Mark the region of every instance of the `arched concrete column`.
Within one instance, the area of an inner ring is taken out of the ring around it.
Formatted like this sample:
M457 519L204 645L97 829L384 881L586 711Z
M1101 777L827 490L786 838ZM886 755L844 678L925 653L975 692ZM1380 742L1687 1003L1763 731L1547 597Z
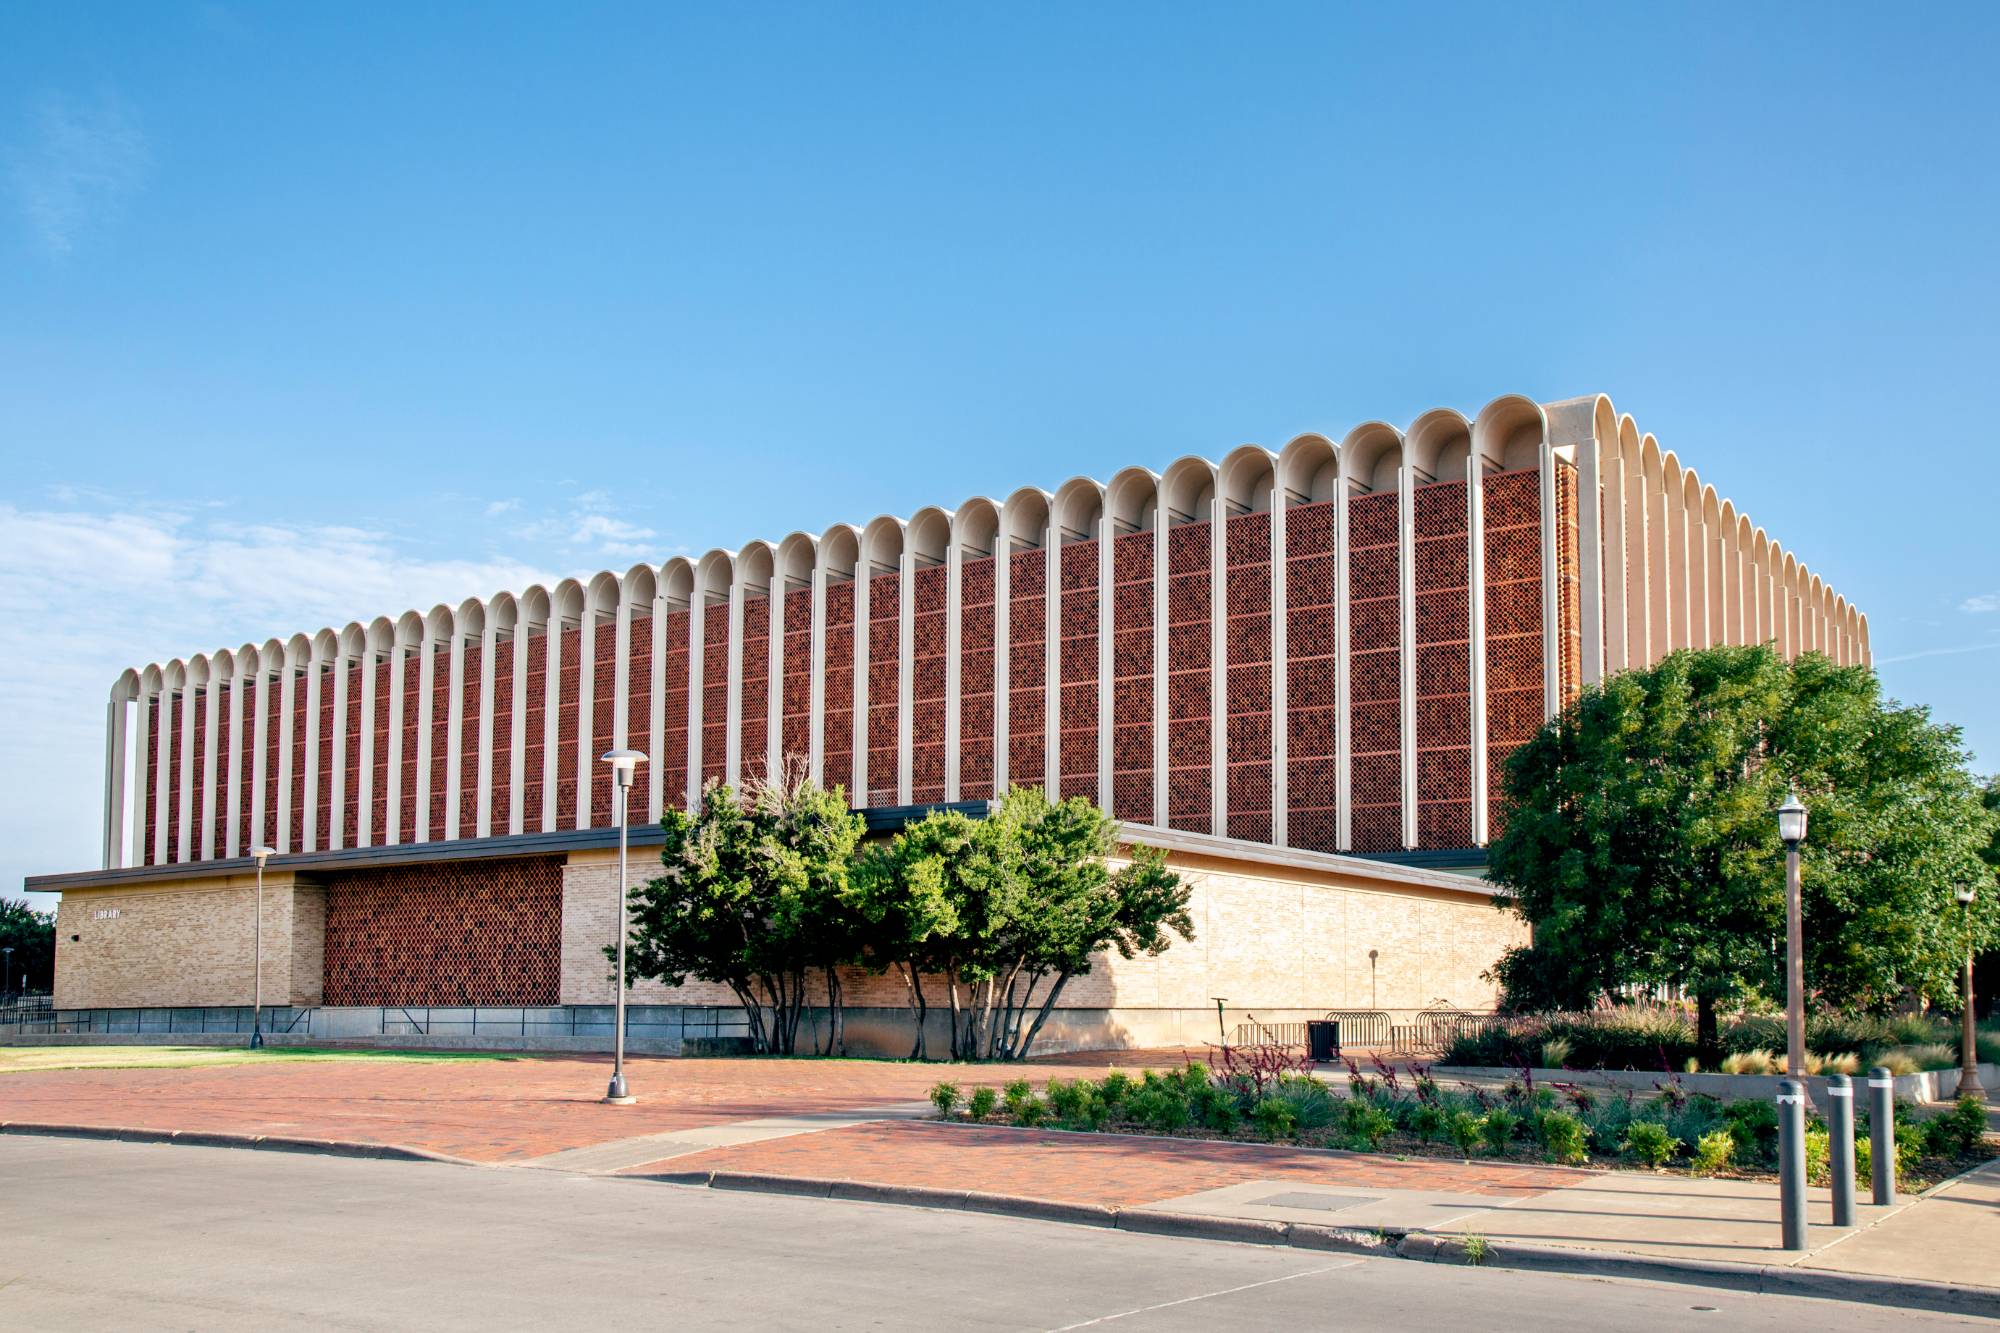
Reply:
M478 824L476 806L479 799L479 734L485 719L489 716L490 680L485 679L490 668L486 631L486 607L478 598L468 598L454 610L448 658L447 744L443 836L447 842L462 837L467 796L464 790L464 763L466 747L472 746L475 766L473 801L475 806L474 827ZM467 735L464 703L467 674L466 647L470 642L480 645L479 675L474 681L479 718L475 720L471 736Z
M997 586L1000 516L1000 504L986 497L971 497L952 512L947 558L946 733L944 791L946 801L962 800L963 780L962 752L970 730L962 705L969 677L965 668L966 564L988 559L995 566L988 583ZM986 741L990 745L993 702L989 693ZM975 694L980 686L991 689L992 675L989 670L985 680L974 682ZM989 626L997 624L994 608L986 616ZM991 655L994 650L989 633L988 647L978 650Z
M1293 508L1308 505L1328 505L1336 520L1341 487L1339 448L1330 438L1315 432L1293 437L1280 452L1276 473L1279 507L1286 511L1282 527L1274 526L1274 568L1283 572L1273 586L1273 767L1274 843L1281 846L1302 845L1325 851L1332 840L1318 832L1322 818L1309 821L1307 829L1295 830L1292 823L1294 767L1302 769L1308 779L1325 777L1333 766L1333 757L1323 751L1308 750L1295 752L1292 742L1293 589L1291 580ZM1309 647L1326 641L1311 634L1298 646ZM1341 671L1336 644L1330 663L1333 674ZM1337 733L1340 725L1336 712L1332 730ZM1317 656L1301 658L1302 662L1319 661ZM1317 813L1325 806L1305 807Z
M565 579L551 591L545 646L547 656L543 754L544 774L542 789L541 829L553 832L563 827L565 813L560 807L559 781L561 750L559 727L562 703L561 680L565 636L572 626L581 633L585 612L584 587L575 579ZM589 774L580 768L578 775L580 794ZM586 734L579 725L579 736ZM582 717L579 697L579 722Z
M898 655L897 804L913 803L916 783L914 750L917 716L916 627L919 569L945 568L946 604L943 616L947 625L952 617L949 565L952 512L932 505L913 514L906 527L898 581L897 650ZM947 737L940 745L937 789L941 795L943 753L950 745ZM938 727L945 725L940 712ZM944 673L939 671L940 689Z
M870 521L863 530L855 591L855 751L857 786L854 802L858 807L876 804L877 791L894 791L899 775L878 771L886 760L873 753L871 713L884 704L873 680L873 666L887 657L894 658L896 679L885 687L892 692L890 702L900 710L903 674L900 653L901 596L904 586L904 520L883 514ZM896 573L898 604L894 631L878 631L875 625L877 615L875 578Z
M532 689L530 674L532 653L541 652L546 659L549 630L552 599L547 589L532 584L518 599L513 660L515 690L511 720L509 834L541 830L542 816L540 802L529 808L527 755L528 743L527 720Z
M1685 502L1685 474L1674 451L1667 451L1661 459L1661 504L1665 515L1668 635L1666 647L1670 653L1691 647L1691 585L1689 565L1690 553Z
M385 617L378 617L367 626L360 664L360 699L362 714L359 736L359 779L357 805L356 846L374 846L386 838L387 823L386 800L383 818L378 821L375 812L377 791L386 796L389 786L386 771L378 789L375 767L377 745L381 746L386 769L391 742L387 727L379 742L376 735L376 717L386 714L386 706L395 693L392 674L389 697L381 697L379 679L385 672L383 668L391 662L396 631L394 623Z
M853 683L850 678L845 700L850 715L846 729L850 747L844 769L829 764L827 744L833 709L828 696L828 671L839 666L831 658L828 589L836 582L856 583L853 591L858 594L860 530L849 524L834 524L819 537L815 554L812 590L812 677L811 681L810 768L815 781L823 786L844 788L850 806L866 805L858 779L857 758L852 748L855 731L853 712ZM845 651L845 666L851 678L855 656L851 639Z
M194 836L195 815L199 808L196 768L199 753L196 742L197 720L201 715L208 676L207 657L203 654L197 654L183 666L182 689L177 711L180 764L175 796L178 821L174 849L174 861L185 864L195 859L198 849Z
M1014 673L1011 642L1012 556L1020 551L1046 548L1051 496L1038 488L1024 487L1013 493L1001 506L999 540L995 560L995 676L994 699L995 725L995 795L1000 797L1015 780L1010 758L1013 725L1011 692Z
M690 708L689 747L691 778L690 810L697 808L710 761L719 757L710 755L706 732L708 707L705 699L707 674L706 627L709 616L720 615L728 622L734 597L734 553L713 549L702 557L697 565L694 595L690 609ZM727 734L729 720L725 690L724 743L718 771L726 773L728 754Z
M1353 813L1357 799L1353 787L1354 729L1352 613L1353 591L1353 507L1358 496L1392 490L1398 495L1397 576L1399 683L1413 637L1405 594L1411 575L1406 472L1401 432L1383 422L1370 422L1351 430L1342 442L1342 474L1345 480L1338 515L1337 619L1340 625L1340 747L1337 755L1340 796L1340 851L1354 849ZM1414 760L1414 725L1399 685L1400 770L1405 790Z
M1051 686L1045 694L1048 792L1063 797L1080 793L1065 784L1065 774L1078 774L1080 763L1088 766L1100 805L1109 798L1101 778L1109 760L1102 744L1110 720L1105 702L1102 651L1105 634L1104 610L1109 594L1109 543L1104 539L1104 487L1092 478L1078 476L1059 486L1051 506L1052 518L1047 577L1051 595L1045 602L1048 629L1045 638L1047 677ZM1097 610L1093 626L1099 649L1091 661L1098 688L1090 693L1097 724L1087 755L1074 754L1063 742L1063 698L1066 693L1062 647L1066 607L1071 594L1064 586L1065 549L1074 543L1096 541L1096 559L1092 562Z
M127 809L127 768L129 749L129 714L141 691L138 671L128 668L115 680L107 701L105 794L101 867L108 869L122 868L126 863L129 831Z
M221 693L234 673L233 655L225 648L209 659L200 703L203 709L201 780L197 797L199 812L199 840L195 856L204 861L214 859L217 845L216 830L218 812L224 808L223 798L224 778L220 770L228 757L222 753L220 736L224 705Z
M1165 472L1161 486L1168 522L1162 553L1161 577L1166 578L1172 528L1191 523L1208 523L1207 542L1208 669L1206 683L1208 705L1207 750L1208 804L1206 827L1193 830L1226 836L1227 735L1226 730L1226 518L1216 465L1208 459L1190 456L1176 461ZM1169 774L1169 824L1173 822L1171 770ZM1183 811L1181 825L1197 822L1190 811ZM1172 717L1170 689L1169 732L1176 720L1186 723L1192 719ZM1162 672L1170 666L1163 653Z

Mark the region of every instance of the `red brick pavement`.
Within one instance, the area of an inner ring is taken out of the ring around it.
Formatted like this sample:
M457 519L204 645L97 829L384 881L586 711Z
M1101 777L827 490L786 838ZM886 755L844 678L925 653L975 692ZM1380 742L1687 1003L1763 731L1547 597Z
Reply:
M1380 1156L1252 1144L1113 1134L1070 1133L935 1122L902 1121L865 1124L704 1151L633 1168L632 1173L727 1170L1024 1195L1052 1201L1134 1206L1255 1180L1281 1180L1335 1187L1433 1190L1511 1198L1529 1198L1585 1178L1589 1173L1564 1168L1426 1158L1403 1160Z
M752 1118L865 1108L919 1099L941 1078L969 1087L1082 1072L1075 1067L950 1067L834 1060L724 1059L637 1059L628 1061L628 1079L640 1102L625 1108L600 1103L610 1064L599 1056L430 1062L278 1062L206 1068L57 1070L0 1074L0 1120L99 1127L299 1136L413 1147L483 1162L516 1161L617 1139Z

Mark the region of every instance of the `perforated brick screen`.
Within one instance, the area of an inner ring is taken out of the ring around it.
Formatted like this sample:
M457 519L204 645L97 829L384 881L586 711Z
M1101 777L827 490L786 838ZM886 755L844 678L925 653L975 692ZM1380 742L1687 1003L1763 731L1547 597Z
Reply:
M1212 830L1211 753L1211 613L1210 524L1192 521L1172 528L1167 533L1168 555L1167 642L1168 812L1170 827L1203 832Z
M1155 534L1149 530L1118 536L1113 543L1113 815L1122 820L1152 822L1154 801L1153 578Z
M1036 549L1013 553L1010 562L1010 621L1009 625L1010 665L1008 780L1013 786L1043 784L1046 774L1046 607L1046 552Z
M1348 512L1350 531L1349 582L1352 745L1350 787L1353 805L1351 829L1354 851L1387 851L1401 848L1401 665L1398 549L1399 496L1392 490L1350 497Z
M702 733L699 740L702 784L724 780L726 767L728 657L730 631L727 599L713 599L704 608L703 624L702 699Z
M826 617L822 749L823 763L823 784L830 789L837 787L848 793L850 804L855 804L853 776L855 630L856 584L851 580L829 581L825 594Z
M994 752L995 591L996 567L993 558L964 561L961 567L959 762L959 793L961 800L989 799L993 796Z
M663 631L667 635L663 686L662 801L667 808L687 808L688 786L690 693L689 689L691 612L685 608L667 611Z
M1271 515L1266 512L1236 515L1226 520L1226 651L1227 835L1267 843L1272 837L1271 730Z
M1099 545L1095 539L1068 542L1061 547L1060 673L1058 756L1060 765L1059 794L1064 797L1076 795L1098 800L1098 695Z
M1329 501L1295 506L1286 511L1287 578L1286 583L1287 646L1288 840L1291 846L1323 851L1337 851L1337 733L1334 504Z
M882 573L871 576L869 587L869 625L867 761L868 804L882 805L895 804L899 774L900 609L901 581L900 573Z
M770 603L768 597L748 597L743 604L744 643L741 658L739 766L739 790L763 776L768 765L769 699Z
M1540 727L1543 715L1542 594L1539 472L1532 469L1489 475L1483 479L1485 516L1487 707L1489 774L1489 837L1498 837L1504 820L1504 765L1509 754Z
M543 857L449 863L327 875L323 1002L329 1005L553 1005L559 1002L562 858Z
M1460 848L1471 844L1468 496L1465 482L1439 482L1413 490L1416 678L1416 742L1419 848Z

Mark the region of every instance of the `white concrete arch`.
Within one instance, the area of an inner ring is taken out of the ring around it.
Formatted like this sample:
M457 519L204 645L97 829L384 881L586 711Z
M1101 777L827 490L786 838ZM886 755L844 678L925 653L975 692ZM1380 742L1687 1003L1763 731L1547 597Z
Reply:
M707 670L706 627L711 616L721 616L728 625L735 581L735 551L716 549L705 553L696 564L693 596L690 611L690 726L688 744L693 782L690 809L696 808L711 760L719 777L725 775L729 747L726 735L721 754L711 754L705 731L709 721L705 686ZM727 690L724 701L723 731L728 732Z
M267 639L258 651L258 672L254 703L256 715L253 731L252 846L276 847L277 790L281 785L277 770L284 766L272 764L272 737L282 735L281 712L284 690L286 647L278 638Z
M1510 441L1518 434L1540 440L1547 430L1540 407L1515 395L1492 400L1472 422L1452 409L1433 409L1414 419L1404 436L1412 487L1434 483L1458 483L1463 486L1466 541L1468 703L1467 716L1469 823L1473 843L1485 843L1486 754L1483 478L1490 471L1502 469ZM1401 666L1405 733L1403 812L1406 845L1417 846L1421 832L1416 744L1417 670L1414 562L1415 518L1413 503L1409 514L1398 517L1409 534L1410 548L1402 563L1409 572L1403 585L1407 630Z
M366 630L357 622L350 622L334 635L330 680L334 693L332 704L332 746L327 828L323 833L324 845L336 851L350 844L345 811L349 794L347 773L350 742L350 673L366 671ZM367 716L364 712L358 720L360 731L367 731Z
M625 800L638 808L625 811L629 823L657 822L656 799L662 788L660 769L661 737L664 719L664 687L662 679L665 623L660 602L659 573L652 565L642 563L632 566L622 578L616 623L613 748L637 748L647 757ZM643 697L635 697L632 676L636 653L634 645L639 620L646 622L647 635L648 687Z
M1754 642L1776 645L1778 637L1778 618L1774 610L1775 587L1771 556L1774 545L1764 528L1757 526L1752 531L1748 556L1750 583L1754 600Z
M303 824L302 797L302 775L297 772L296 749L302 738L296 735L299 692L302 676L310 664L312 644L305 634L295 634L281 646L278 668L279 684L275 695L278 711L275 723L278 734L274 840L269 844L280 855L302 850L292 833L295 815Z
M1342 626L1343 668L1336 683L1338 711L1336 787L1340 795L1337 840L1340 852L1353 847L1352 734L1353 730L1351 628L1353 523L1351 505L1353 496L1389 490L1398 493L1398 591L1409 577L1410 543L1403 538L1408 534L1407 471L1403 464L1404 444L1402 432L1382 421L1371 421L1352 428L1341 443L1341 472L1344 482L1340 515L1339 567L1336 578L1337 614ZM1413 732L1406 703L1401 725L1404 780L1413 760ZM1408 620L1406 598L1399 633L1399 665L1411 656L1408 645L1413 629Z
M355 844L361 847L375 845L386 832L386 818L378 825L374 812L378 790L386 795L388 784L386 774L379 784L375 772L377 742L375 720L389 700L381 698L379 680L385 664L390 664L389 699L394 697L393 651L395 642L395 625L387 617L377 617L366 626L360 664L360 704L362 712L359 734L359 767ZM391 739L387 734L380 741L386 763Z
M384 837L385 845L396 845L416 840L413 828L405 823L402 813L403 796L408 795L419 813L422 805L422 787L405 777L404 764L406 757L414 767L417 755L406 753L409 738L405 734L412 724L416 700L412 699L407 677L411 656L421 651L425 636L424 618L413 610L404 612L395 623L388 650L389 669L389 710L387 780L385 796ZM410 824L423 822L413 813Z
M209 659L209 676L205 693L204 776L200 797L202 813L199 858L205 860L215 859L219 847L226 851L228 840L227 831L218 838L217 825L230 814L228 771L236 741L235 731L230 727L227 751L221 738L230 705L223 697L225 689L233 685L236 672L233 652L225 648L216 651Z
M207 751L213 736L209 660L206 654L198 653L186 660L184 683L178 719L181 766L177 791L178 821L175 859L184 864L201 856L200 841L196 831L197 818L202 812L207 785L206 761L213 758ZM202 781L196 779L197 765L202 765ZM199 739L196 734L199 729L205 732Z
M1266 549L1270 582L1268 691L1273 702L1268 724L1270 760L1266 773L1271 797L1270 828L1273 845L1285 845L1285 827L1284 716L1275 705L1285 686L1285 516L1278 479L1279 455L1261 445L1245 444L1227 453L1217 471L1225 520L1254 512L1271 514ZM1224 569L1223 596L1214 604L1222 654L1213 659L1216 710L1222 721L1224 778L1223 785L1223 832L1227 832L1230 805L1227 738L1229 706L1228 671L1232 663L1234 640L1228 631L1229 601L1226 593L1228 546L1226 530L1223 535Z
M1475 450L1482 457L1495 459L1503 471L1524 471L1541 466L1543 450L1550 444L1548 415L1539 403L1527 397L1509 394L1497 397L1483 407L1476 416L1473 430ZM1608 414L1610 404L1607 398L1602 405Z
M168 837L179 812L180 790L173 778L173 767L177 756L182 756L181 726L188 712L186 705L187 663L176 657L165 664L161 671L158 733L160 750L157 775L159 791L156 812L156 862L165 865L180 858L177 840ZM188 771L184 763L181 769L183 782Z
M1407 437L1373 422L1350 433L1346 447L1348 476L1367 480L1366 491L1377 493L1391 488L1397 493L1397 578L1399 622L1400 804L1402 842L1407 848L1417 845L1416 760L1414 555L1414 491L1417 484L1416 469L1411 465ZM1435 417L1419 419L1435 439ZM1348 729L1351 719L1347 707L1342 710L1342 727Z
M1831 611L1833 655L1837 664L1843 666L1852 665L1850 608L1844 595L1833 594Z
M1404 431L1405 451L1415 486L1441 481L1461 481L1467 476L1467 460L1473 452L1473 423L1454 409L1438 408L1423 412Z
M1724 548L1727 539L1722 524L1721 501L1713 485L1703 485L1700 496L1702 584L1705 613L1698 627L1703 648L1727 643L1724 604L1726 582Z
M1783 552L1780 607L1782 611L1781 630L1782 652L1787 661L1795 660L1801 653L1801 620L1802 604L1799 563L1790 552Z
M1653 622L1651 586L1655 578L1651 563L1650 517L1645 503L1643 451L1637 425L1628 414L1619 418L1620 498L1626 577L1623 591L1625 648L1619 669L1647 666L1652 659Z
M946 728L944 791L945 801L960 801L962 784L961 751L966 738L962 702L966 678L964 662L965 563L991 559L997 572L1001 514L998 502L980 495L965 500L952 512L947 559ZM989 687L995 683L990 671L987 680L976 684ZM988 621L995 624L994 612L989 611Z
M649 785L652 818L657 821L668 804L691 810L699 789L695 738L690 728L697 684L685 666L678 679L669 679L670 658L675 636L672 617L679 612L687 615L679 632L680 646L690 654L688 662L692 662L696 564L686 556L673 556L661 564L657 587L660 623L656 629L654 669L661 696L661 725L658 754L654 760L657 789ZM666 736L675 730L683 734L682 754L670 756ZM666 697L676 686L686 692L679 708L673 708Z
M446 671L450 671L451 650L456 638L456 618L453 608L439 603L424 616L418 670L416 782L416 825L411 840L418 843L431 841L433 824L444 815L445 785L439 770L447 766L447 755L438 753L435 739L438 656L441 649L446 654ZM450 702L447 698L446 720L449 727Z
M1649 653L1647 665L1653 664L1672 651L1675 645L1673 622L1673 571L1670 554L1671 544L1667 513L1665 457L1653 436L1648 434L1641 440L1641 476L1648 531Z
M1823 639L1823 599L1825 588L1820 576L1811 572L1801 563L1799 570L1800 583L1804 593L1801 613L1802 627L1801 638L1803 652L1826 653L1826 645Z
M1206 522L1209 526L1209 712L1208 745L1209 813L1207 831L1217 836L1226 836L1226 611L1225 588L1226 550L1225 507L1219 466L1205 458L1188 455L1171 464L1162 477L1161 494L1170 529L1181 524ZM1167 569L1162 549L1162 576Z
M746 609L752 600L769 599L775 565L775 552L771 543L756 539L742 545L734 561L729 612L730 617L727 703L729 720L725 729L725 781L741 792L753 779L763 777L767 768L769 734L767 729L765 746L755 754L748 753L743 743L745 715L742 689L746 663L745 624ZM771 680L767 673L764 718L768 724ZM766 668L768 673L771 647L767 605Z
M1048 629L1045 635L1046 677L1051 687L1045 692L1046 788L1053 797L1079 794L1064 787L1064 769L1075 771L1078 762L1088 762L1101 805L1108 798L1110 685L1106 667L1109 628L1105 615L1111 587L1111 545L1104 538L1105 490L1102 482L1080 475L1061 484L1051 503L1052 529L1057 539L1048 546L1047 586L1052 593L1045 602ZM1067 598L1061 569L1065 545L1096 541L1094 568L1097 607L1096 628L1097 639L1095 704L1098 723L1093 744L1084 755L1068 755L1061 744L1062 692L1061 644L1063 603Z
M877 707L893 704L897 707L898 735L905 715L900 702L905 696L908 673L900 654L900 631L876 630L875 579L881 575L898 574L897 593L899 599L895 621L900 628L902 597L910 581L904 575L906 563L905 520L892 515L879 515L863 527L855 595L855 653L854 708L857 788L850 798L857 807L882 803L876 797L898 791L900 773L877 771L888 761L870 754L870 713ZM877 698L871 677L871 665L888 657L895 659L896 677L889 700Z
M946 623L954 619L956 608L950 600L950 553L953 512L938 506L926 506L907 519L898 585L897 650L899 662L896 803L912 803L914 790L915 662L915 623L917 599L917 571L922 568L945 567L947 586Z
M1289 536L1291 516L1283 514L1284 530L1274 536L1279 558L1274 562L1273 611L1273 768L1274 844L1289 847L1293 839L1289 818L1292 757L1290 747L1290 583ZM1341 497L1343 487L1339 446L1325 435L1310 431L1294 437L1280 450L1275 474L1281 512L1303 505L1330 504L1336 589L1340 583L1339 571L1343 562L1344 505L1332 504ZM1333 614L1335 680L1346 675L1344 607L1336 590ZM1336 807L1344 802L1336 792Z
M511 827L495 828L496 794L505 790L508 825L517 817L520 799L521 752L525 731L525 640L519 635L520 609L515 595L501 591L487 602L481 639L483 681L481 686L478 772L479 786L475 816L475 836L483 838L512 832ZM506 770L495 763L496 749L502 744L496 718L502 698L507 702ZM509 645L509 664L503 673L498 661L502 644Z
M810 702L813 695L812 677L816 668L810 644L817 630L820 602L814 594L818 536L797 530L781 540L776 547L772 580L770 709L767 725L767 762L778 772L794 750L802 757L810 756L810 737L817 728ZM808 750L800 752L786 744L785 727L788 705L786 695L788 674L797 666L789 654L790 635L803 623L808 635L804 651L808 684L807 707Z
M1144 707L1151 731L1143 822L1163 827L1167 821L1167 760L1165 656L1165 618L1166 584L1163 547L1164 528L1160 521L1160 476L1146 467L1129 467L1115 474L1106 487L1104 535L1109 546L1122 537L1144 532L1154 534L1146 541L1150 562L1150 577L1146 599L1146 623L1150 626L1147 659L1150 682ZM1136 627L1118 621L1115 596L1106 596L1105 638L1112 646L1112 669L1105 669L1100 657L1100 679L1110 679L1115 671L1117 637ZM1116 728L1114 683L1114 711L1103 720L1107 736ZM1103 808L1114 811L1115 792L1108 786Z
M813 637L814 671L811 770L815 781L829 788L844 788L850 806L866 805L865 792L861 784L859 751L852 746L856 731L853 684L851 679L847 699L849 710L848 730L850 746L847 765L841 772L828 769L826 748L828 717L826 683L829 660L828 588L839 581L853 584L853 593L857 598L861 588L858 580L861 533L855 525L840 523L825 530L818 539L814 577ZM853 647L857 640L851 637L846 665L851 671L855 658Z
M1578 562L1580 638L1580 684L1600 683L1607 671L1618 669L1611 641L1622 638L1624 561L1618 416L1608 395L1599 394L1552 404L1546 410L1551 450L1556 459L1570 461L1577 469Z
M573 824L574 813L561 810L559 780L561 760L559 727L562 708L562 672L564 655L571 651L566 641L571 628L581 632L586 610L584 585L575 578L560 581L549 593L548 621L543 643L546 654L542 799L539 815L541 830L554 832L565 826L566 813ZM580 770L578 774L580 791L589 775Z
M227 800L227 833L224 843L224 854L232 858L247 854L260 838L249 817L252 806L250 790L255 764L252 731L255 725L255 690L260 671L260 649L253 643L245 642L234 651L229 713L231 744L228 779L230 790Z
M1666 551L1668 634L1667 651L1691 648L1691 607L1690 548L1685 500L1685 474L1675 453L1670 450L1663 454L1661 462L1662 511L1666 518Z
M1734 608L1731 614L1732 642L1740 645L1758 642L1759 607L1755 585L1755 530L1747 516L1734 509L1730 502L1725 502L1725 523L1734 514L1733 539L1728 551L1728 565L1730 577L1730 595L1734 600Z
M1857 611L1852 612L1854 620L1854 634L1858 664L1872 668L1872 649L1869 636L1868 619L1866 615Z
M1011 691L1014 675L1011 644L1012 557L1021 551L1046 549L1050 520L1051 494L1036 487L1022 487L1011 494L1000 508L999 548L996 554L995 579L995 684L994 705L995 727L994 780L996 797L1004 794L1014 778L1010 767Z
M489 631L486 602L469 597L456 608L449 654L449 678L444 839L450 841L462 837L468 796L473 806L473 825L475 837L480 824L478 810L490 789L486 777L490 742L492 637ZM467 677L466 648L476 643L480 650L477 674L473 681L478 714L469 737L465 731L464 700ZM464 792L464 758L467 747L471 747L475 766L473 793Z
M614 649L622 646L623 589L618 574L599 570L583 586L583 609L579 617L579 652L576 755L577 781L574 810L568 814L577 830L589 828L593 822L595 788L602 783L609 791L611 779L600 759L602 751L596 743L598 644L603 634L612 634ZM612 664L615 682L622 658L614 657Z
M164 668L155 662L140 670L135 726L140 742L135 751L132 856L134 865L157 864L164 860L163 846L162 794L168 785L162 764L166 752L160 726L167 714L164 693ZM156 770L149 779L147 770L150 763ZM152 815L149 837L148 812Z
M127 758L131 745L131 717L133 706L141 697L141 678L137 669L127 668L116 679L108 694L107 705L105 789L101 866L106 869L121 868L136 857L129 856L127 849L131 843L128 813L128 789Z

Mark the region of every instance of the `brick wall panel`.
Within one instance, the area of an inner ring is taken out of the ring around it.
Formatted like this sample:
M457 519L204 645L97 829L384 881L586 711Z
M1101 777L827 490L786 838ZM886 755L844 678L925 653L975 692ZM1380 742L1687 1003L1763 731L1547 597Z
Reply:
M770 602L767 596L746 597L743 609L744 642L741 657L741 676L739 746L739 786L745 786L764 777L768 765L769 703Z
M1212 828L1210 634L1211 599L1209 565L1211 533L1209 524L1190 522L1170 529L1167 535L1168 561L1167 657L1169 826L1204 833Z
M823 784L830 789L838 787L846 792L850 806L866 805L864 794L852 791L854 706L855 598L856 585L852 580L828 581L825 592L824 689L822 733Z
M528 654L525 687L522 814L524 832L540 832L543 828L546 785L547 647L545 634L531 634L517 642L517 650Z
M960 640L959 793L961 800L991 799L994 794L994 717L993 694L996 617L995 610L996 564L993 558L962 561L960 593Z
M703 785L724 780L726 773L728 666L730 632L727 600L710 602L704 609L703 626L701 767Z
M873 574L869 586L869 659L867 739L868 805L896 804L899 770L901 573Z
M948 568L942 563L919 567L915 572L913 594L913 635L911 744L912 748L912 801L924 803L943 801L946 734L946 679Z
M452 863L325 875L324 1002L329 1005L553 1005L559 1001L562 858L541 857Z
M491 783L489 823L491 832L495 837L509 833L512 811L511 769L513 754L514 682L516 641L510 638L496 640L494 648L493 677L493 700Z
M690 671L690 610L678 609L665 613L663 632L667 635L663 687L663 724L661 765L663 805L667 808L686 809L687 803L689 748Z
M1403 845L1401 818L1401 660L1397 541L1400 497L1392 490L1351 497L1347 506L1350 531L1350 630L1351 776L1353 849L1362 852L1399 850Z
M1028 549L1011 555L1009 625L1010 662L1008 779L1011 785L1030 786L1043 784L1046 778L1045 627L1046 552Z

